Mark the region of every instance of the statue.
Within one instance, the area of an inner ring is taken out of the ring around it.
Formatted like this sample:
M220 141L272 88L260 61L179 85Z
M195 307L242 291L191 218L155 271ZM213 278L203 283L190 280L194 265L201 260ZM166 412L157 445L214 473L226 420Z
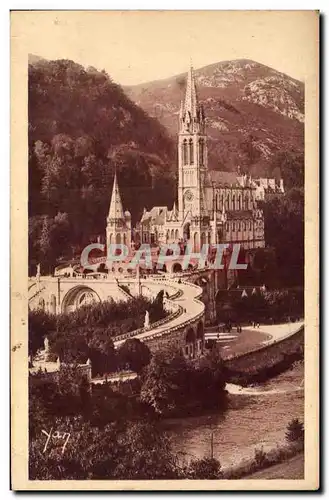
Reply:
M150 325L149 314L149 312L147 311L145 312L144 327L146 329L148 329Z
M36 277L39 278L40 278L41 274L41 269L40 269L41 267L39 262L37 265Z
M47 337L45 337L44 340L44 349L45 353L48 353L49 351L49 341Z

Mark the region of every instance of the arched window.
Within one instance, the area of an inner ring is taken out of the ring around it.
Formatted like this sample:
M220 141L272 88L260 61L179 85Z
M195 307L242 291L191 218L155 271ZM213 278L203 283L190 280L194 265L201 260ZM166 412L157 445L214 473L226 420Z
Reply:
M182 151L183 165L187 165L188 163L187 146L187 141L185 138L182 145Z
M189 141L189 152L190 164L193 164L194 162L194 154L193 141L191 138Z
M235 224L233 221L232 226L232 230L234 233L235 229Z
M204 165L204 141L205 140L201 139L199 141L199 165L202 166Z
M194 233L194 250L195 252L199 250L199 242L198 233Z
M226 203L226 209L229 210L230 210L230 196L228 193Z
M249 208L249 196L247 193L245 196L245 209L248 210Z
M239 194L238 199L238 204L237 209L240 210L241 210L242 206L241 208L241 197Z
M235 196L233 193L232 200L232 209L235 210L236 209L235 202Z

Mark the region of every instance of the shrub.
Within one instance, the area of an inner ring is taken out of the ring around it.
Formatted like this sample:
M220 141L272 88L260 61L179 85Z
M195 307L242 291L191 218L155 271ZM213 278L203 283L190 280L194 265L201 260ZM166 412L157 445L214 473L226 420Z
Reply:
M264 450L262 446L260 449L255 448L254 461L256 466L260 469L265 468L268 463L268 461L266 453L265 454Z
M298 418L297 418L290 421L287 426L287 430L285 436L287 441L292 442L304 442L304 427L303 423L298 420Z
M187 476L191 479L217 479L221 477L221 464L217 459L208 457L204 457L204 458L190 461L188 468Z

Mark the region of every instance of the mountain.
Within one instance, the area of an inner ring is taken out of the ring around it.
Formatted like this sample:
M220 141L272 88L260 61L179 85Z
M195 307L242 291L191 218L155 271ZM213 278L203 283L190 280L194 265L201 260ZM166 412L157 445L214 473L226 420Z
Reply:
M253 174L270 175L274 168L276 154L285 151L300 155L304 152L304 84L286 75L264 65L250 60L233 60L213 64L194 71L200 101L203 103L207 120L209 163L210 168L225 170L236 170L237 165ZM167 129L174 138L177 134L180 103L184 96L186 74L181 74L166 79L123 88L127 95L151 116L156 117Z
M155 119L150 117L126 96L121 87L113 82L109 75L92 67L85 68L69 60L47 61L34 56L28 70L29 203L30 229L30 260L37 262L54 263L60 255L72 255L75 247L82 247L100 235L104 236L114 174L116 169L124 207L131 212L133 225L140 216L145 205L148 209L154 205L173 203L175 190L175 145L164 127Z
M33 54L28 54L28 63L29 65L33 65L39 63L39 62L43 62L47 61L46 59L40 56Z

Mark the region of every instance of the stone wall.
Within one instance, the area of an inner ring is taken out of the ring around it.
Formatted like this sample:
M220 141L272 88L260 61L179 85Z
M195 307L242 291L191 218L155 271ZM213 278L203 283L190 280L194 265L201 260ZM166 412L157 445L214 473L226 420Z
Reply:
M298 359L302 359L304 350L304 325L294 333L282 339L266 345L244 354L235 356L230 359L225 360L225 366L230 381L238 383L240 377L247 379L251 382L253 377L263 372L268 372L275 371L276 367L288 365Z

